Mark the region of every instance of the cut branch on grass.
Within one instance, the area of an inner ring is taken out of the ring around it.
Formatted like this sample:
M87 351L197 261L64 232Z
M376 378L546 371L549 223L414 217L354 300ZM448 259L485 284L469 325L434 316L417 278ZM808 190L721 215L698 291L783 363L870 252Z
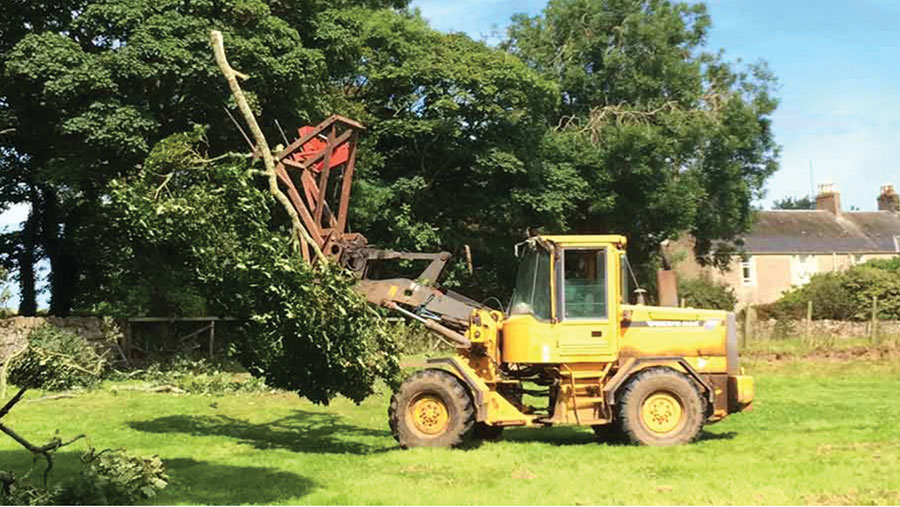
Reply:
M213 29L210 33L210 39L216 61L227 81L231 92L255 139L257 148L263 159L269 183L269 190L284 208L290 217L292 224L292 243L295 248L300 248L300 240L312 246L317 259L322 262L327 262L319 246L312 238L301 222L298 214L287 196L279 189L274 159L266 139L238 83L238 79L247 80L249 76L238 71L231 67L226 58L222 32Z
M62 399L74 398L76 394L68 393L59 393L61 394L49 395L33 399L25 400L25 403L29 403L55 400Z

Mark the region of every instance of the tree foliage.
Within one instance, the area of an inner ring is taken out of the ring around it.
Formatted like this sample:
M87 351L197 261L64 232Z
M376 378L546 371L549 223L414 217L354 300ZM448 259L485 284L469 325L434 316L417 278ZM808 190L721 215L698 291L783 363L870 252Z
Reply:
M287 125L299 125L333 110L336 93L331 93L328 61L340 47L333 40L341 34L340 4L325 10L326 2L242 0L158 1L105 0L39 3L13 1L2 3L0 31L4 36L0 51L0 131L0 165L10 169L0 174L4 202L30 202L34 211L22 233L28 238L15 238L12 244L24 246L24 250L6 250L16 265L32 265L43 255L50 261L51 313L66 315L100 272L90 252L106 227L97 213L110 180L137 172L152 145L167 136L190 129L192 124L209 125L208 139L216 150L233 149L242 141L222 110L230 95L210 55L207 36L212 27L227 33L231 55L257 80L251 97L257 110L268 118L278 118ZM314 16L291 22L273 13L317 12ZM379 8L379 1L365 3ZM23 291L32 300L32 291Z
M900 256L889 259L874 260L852 267L845 272L822 273L813 276L808 284L793 289L787 292L776 302L758 308L759 315L764 318L789 319L805 318L808 302L813 302L813 319L856 320L865 320L871 318L873 297L878 299L878 318L886 320L900 320Z
M631 239L629 252L635 262L642 264L657 251L659 242L687 231L695 237L698 259L704 261L715 240L729 239L748 229L752 220L751 201L762 194L764 180L776 170L778 149L773 138L770 119L778 101L772 96L773 77L763 64L741 67L728 63L721 53L703 51L710 21L704 5L655 0L641 1L609 0L590 2L579 0L551 0L543 12L535 17L515 16L504 47L559 85L560 101L544 140L545 185L535 186L537 203L544 199L543 209L552 211L544 223L565 230L626 233ZM557 178L566 178L563 188L576 190L544 194L541 187L556 188Z
M808 196L798 197L796 198L789 196L774 201L772 207L776 210L814 210L816 204L815 199Z
M30 203L33 209L23 227L0 238L3 265L18 272L24 314L35 312L35 262L50 260L51 313L96 312L124 315L226 315L246 319L246 334L236 346L247 364L274 386L290 388L321 402L340 392L359 400L377 379L394 373L393 345L340 272L310 270L287 248L284 217L260 188L252 162L230 154L244 142L221 108L234 108L205 39L211 28L223 31L233 65L254 77L243 85L269 139L281 139L274 118L288 130L338 112L365 123L350 213L350 225L376 245L403 250L459 250L471 244L476 275L470 278L460 264L450 266L446 282L474 297L507 296L515 268L509 247L533 227L548 232L612 232L628 234L633 264L650 266L659 242L687 231L696 236L699 254L747 229L752 217L750 203L776 166L777 150L771 131L773 78L763 65L739 66L704 48L710 21L703 5L655 0L553 0L538 17L516 17L501 48L434 30L402 0L158 0L74 0L50 3L15 0L0 5L0 200L3 204Z
M101 376L107 366L107 359L98 352L80 335L48 325L35 328L29 335L27 348L11 357L8 364L8 379L13 385L53 390L63 390L94 385L99 382Z
M734 291L727 283L713 281L710 276L705 275L696 278L686 279L678 278L677 290L679 297L683 299L687 306L697 308L707 308L733 311L737 301Z
M286 217L265 188L264 177L246 157L228 155L209 160L203 152L203 128L166 138L154 148L138 176L113 180L104 216L117 242L107 244L118 254L105 257L107 296L92 302L98 310L128 312L137 309L177 311L184 301L197 300L208 313L236 318L241 326L233 342L234 352L253 374L264 377L269 386L292 390L316 402L326 402L339 393L358 402L371 393L378 378L391 383L399 370L393 338L385 332L380 315L353 290L354 277L334 266L322 264L312 269L291 246ZM132 284L131 280L152 280L152 283Z

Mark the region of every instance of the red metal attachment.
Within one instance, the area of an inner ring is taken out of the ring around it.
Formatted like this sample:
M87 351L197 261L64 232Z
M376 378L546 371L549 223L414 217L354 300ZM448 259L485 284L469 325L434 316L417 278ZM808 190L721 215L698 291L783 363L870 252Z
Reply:
M299 137L276 156L276 171L303 223L312 238L324 255L357 272L365 268L366 254L360 250L366 246L366 238L359 234L346 232L350 193L355 165L358 135L365 128L355 121L339 115L333 115L314 127L306 126L298 129ZM301 242L303 256L307 261L314 262L306 242ZM331 173L339 174L340 187L329 187ZM334 196L338 192L337 201L329 203L329 195ZM297 188L303 188L302 195Z

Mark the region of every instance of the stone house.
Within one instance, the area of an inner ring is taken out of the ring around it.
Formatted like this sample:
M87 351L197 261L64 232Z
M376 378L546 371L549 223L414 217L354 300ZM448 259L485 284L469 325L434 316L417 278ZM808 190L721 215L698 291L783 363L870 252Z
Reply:
M841 209L839 192L831 184L819 186L815 210L782 210L760 211L753 227L744 237L744 256L734 256L726 272L698 265L692 253L692 240L688 238L667 244L664 249L675 261L674 271L681 277L695 277L707 272L714 280L723 281L733 288L738 299L738 308L751 304L761 304L775 301L789 288L806 284L815 273L843 270L871 259L895 257L900 251L900 198L892 185L883 185L877 198L878 211L845 211Z

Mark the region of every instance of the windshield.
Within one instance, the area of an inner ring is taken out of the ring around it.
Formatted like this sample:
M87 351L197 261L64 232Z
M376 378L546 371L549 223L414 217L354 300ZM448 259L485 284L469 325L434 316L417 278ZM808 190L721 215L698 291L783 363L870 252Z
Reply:
M550 253L533 242L528 242L525 247L518 269L515 286L510 304L509 315L531 314L541 320L550 320Z

